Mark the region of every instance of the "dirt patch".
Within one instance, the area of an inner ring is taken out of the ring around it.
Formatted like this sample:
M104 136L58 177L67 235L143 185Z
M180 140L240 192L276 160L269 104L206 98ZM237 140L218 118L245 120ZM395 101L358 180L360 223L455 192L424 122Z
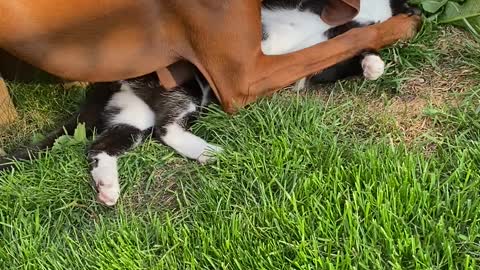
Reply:
M151 184L148 188L146 183L139 184L135 189L135 191L123 199L126 205L137 213L145 211L146 207L162 210L163 209L176 209L178 206L176 199L176 191L179 189L175 177L170 177L164 178L162 171L156 171L153 177L154 178L150 180Z
M432 119L428 115L429 110L452 108L458 107L464 98L462 94L478 86L480 79L480 73L472 66L467 64L463 56L466 52L466 44L474 41L468 34L451 26L440 30L435 48L439 50L434 64L424 64L420 67L411 69L401 74L401 86L392 93L389 89L382 89L382 84L370 83L365 87L360 80L347 83L326 85L316 89L317 96L324 101L333 104L340 104L350 101L356 115L366 111L366 115L357 117L362 121L361 125L371 125L371 129L384 129L380 132L398 134L394 140L404 142L408 144L416 140L429 132L436 132ZM357 90L363 87L369 90Z
M173 160L166 163L160 168L155 168L149 178L140 181L129 194L125 194L122 199L124 204L132 211L136 213L141 213L146 212L147 209L155 209L159 212L163 212L168 209L174 211L179 208L178 199L178 193L181 189L178 177L181 177L182 172L181 169L188 166L184 160L174 158Z
M411 72L407 75L408 79L402 85L399 92L399 95L391 96L387 102L375 102L370 106L370 110L375 111L381 108L394 119L397 126L402 133L404 141L409 142L413 141L434 128L431 119L425 115L428 109L435 109L454 108L459 106L462 101L463 93L470 90L478 84L479 73L473 67L466 64L462 59L462 55L465 50L465 44L474 41L469 34L461 30L451 27L440 29L440 32L438 39L435 43L440 52L440 58L436 66L427 66Z
M368 107L372 111L378 111L380 108L394 119L398 128L403 134L403 139L407 142L413 141L433 128L433 124L430 118L426 116L427 109L440 109L448 107L452 108L458 107L462 100L462 93L472 89L478 82L472 78L475 72L470 68L464 66L456 69L450 69L446 67L442 67L436 70L429 68L420 72L402 86L402 90L400 95L391 97L387 103L374 102Z

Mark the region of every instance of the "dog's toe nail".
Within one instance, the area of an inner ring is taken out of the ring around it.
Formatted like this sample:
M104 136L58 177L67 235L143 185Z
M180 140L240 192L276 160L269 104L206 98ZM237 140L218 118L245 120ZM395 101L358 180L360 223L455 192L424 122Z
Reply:
M420 9L418 8L414 8L412 7L408 9L408 13L406 13L410 16L420 16L422 13Z

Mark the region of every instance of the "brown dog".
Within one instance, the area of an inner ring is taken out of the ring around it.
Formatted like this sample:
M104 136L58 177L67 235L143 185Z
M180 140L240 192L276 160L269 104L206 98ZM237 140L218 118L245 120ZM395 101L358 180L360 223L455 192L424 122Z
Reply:
M356 55L367 49L378 49L414 35L420 20L418 16L399 15L381 24L354 30L331 40L303 50L285 55L265 56L260 47L262 35L259 0L55 0L0 0L0 47L22 59L46 71L67 79L86 81L110 81L134 77L164 68L180 60L186 60L194 64L207 79L227 112L232 112L261 96L266 95L303 77L319 71Z

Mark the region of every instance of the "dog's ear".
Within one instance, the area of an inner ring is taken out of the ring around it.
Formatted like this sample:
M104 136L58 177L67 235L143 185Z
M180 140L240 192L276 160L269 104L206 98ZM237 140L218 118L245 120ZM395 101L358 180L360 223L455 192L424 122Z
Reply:
M328 0L327 4L323 10L321 16L322 20L328 24L333 26L337 26L346 23L350 21L358 14L360 7L360 0Z

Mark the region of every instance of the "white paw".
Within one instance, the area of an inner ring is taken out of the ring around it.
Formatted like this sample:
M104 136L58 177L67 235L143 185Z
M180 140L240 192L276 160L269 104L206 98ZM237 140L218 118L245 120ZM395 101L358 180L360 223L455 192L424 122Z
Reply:
M91 170L91 174L96 186L97 192L98 190L97 199L98 201L108 206L112 206L116 204L120 195L120 189L118 176L117 163L117 158L110 156L105 153L100 153L94 157L97 161L97 163L93 169Z
M206 164L208 163L216 160L216 154L220 153L224 150L223 149L222 147L210 144L208 144L204 151L202 153L197 159L198 162L202 164Z
M384 72L385 67L385 63L383 61L380 57L380 56L372 54L368 54L370 55L365 56L361 63L363 71L364 77L368 80L375 80L379 78Z
M117 186L97 186L98 193L97 196L97 200L101 203L107 206L114 206L117 202L119 198L120 194L120 188Z

